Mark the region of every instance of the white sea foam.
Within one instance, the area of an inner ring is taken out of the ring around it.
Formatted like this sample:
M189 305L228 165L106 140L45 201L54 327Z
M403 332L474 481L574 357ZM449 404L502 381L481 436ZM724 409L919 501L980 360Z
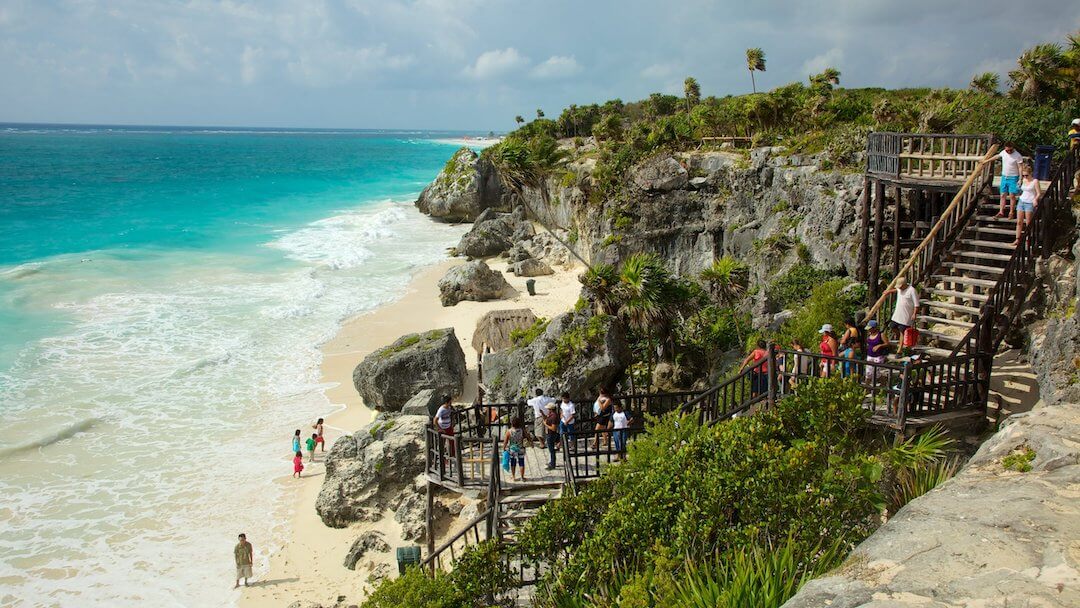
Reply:
M253 273L230 258L189 253L155 257L151 262L99 252L92 271L74 261L19 282L28 299L57 307L70 321L66 331L29 345L0 380L5 425L0 430L0 493L6 500L0 508L0 572L0 606L216 606L230 603L231 545L240 530L257 540L263 569L268 548L284 542L289 503L285 498L289 471L288 442L293 430L332 409L321 392L318 345L332 336L343 318L396 297L415 268L438 260L465 228L429 222L407 204L384 202L344 212L281 236L269 245L293 259L274 271ZM35 441L63 435L58 441Z

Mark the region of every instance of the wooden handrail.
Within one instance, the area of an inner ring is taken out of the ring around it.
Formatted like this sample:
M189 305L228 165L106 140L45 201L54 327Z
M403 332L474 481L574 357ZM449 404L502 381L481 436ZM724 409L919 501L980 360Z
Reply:
M472 520L460 531L433 551L425 558L421 562L421 567L426 569L429 565L433 567L437 559L456 542L467 535L481 524L486 522L491 515L491 508L478 515ZM477 530L477 536L480 534Z
M947 208L943 211L938 220L924 239L911 253L908 260L882 293L873 306L869 309L865 319L873 319L887 298L887 292L895 287L898 277L907 275L918 261L920 256L932 243L943 228L949 224L955 211L968 193L977 177L984 172L986 165L994 161L998 148L995 143L988 151L965 181ZM911 277L910 283L914 284L917 277ZM977 203L978 190L974 194ZM980 183L979 190L984 186ZM898 256L898 251L893 253Z

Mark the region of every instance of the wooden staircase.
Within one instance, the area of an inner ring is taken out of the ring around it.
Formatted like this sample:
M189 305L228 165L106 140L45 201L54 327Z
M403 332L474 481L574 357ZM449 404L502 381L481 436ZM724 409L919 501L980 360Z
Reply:
M952 248L944 255L937 271L926 278L920 288L920 312L915 323L921 334L921 345L916 349L934 357L945 357L959 351L971 352L975 347L976 337L972 331L984 307L1012 257L1015 234L1015 220L996 217L998 210L998 195L992 192L982 197L978 207Z

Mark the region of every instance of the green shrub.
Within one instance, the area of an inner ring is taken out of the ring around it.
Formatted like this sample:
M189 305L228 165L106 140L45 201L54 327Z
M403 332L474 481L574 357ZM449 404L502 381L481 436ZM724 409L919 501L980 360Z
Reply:
M767 288L767 293L770 299L779 307L783 309L801 305L810 297L814 289L834 275L831 271L803 263L793 267L787 272L769 284Z
M459 590L451 583L448 575L440 573L437 577L430 577L419 568L409 568L403 575L393 579L387 579L380 583L363 603L361 608L464 608L473 604L467 602Z
M564 371L576 360L603 343L613 321L613 317L603 314L598 314L569 329L557 338L554 349L537 364L540 371L547 377L553 377Z
M514 347L523 348L529 345L538 337L546 331L549 321L547 318L541 317L536 319L532 325L526 328L516 328L511 330L509 338Z
M1031 464L1037 456L1036 451L1025 445L1018 448L1002 459L1002 465L1007 470L1019 472L1028 472L1032 470Z

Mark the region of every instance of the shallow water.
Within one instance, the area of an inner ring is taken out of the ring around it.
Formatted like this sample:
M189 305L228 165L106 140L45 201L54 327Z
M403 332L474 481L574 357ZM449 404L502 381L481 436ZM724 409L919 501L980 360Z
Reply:
M0 605L115 606L216 606L229 602L234 536L244 530L265 550L285 537L291 432L331 409L319 386L319 344L332 336L343 318L395 298L415 270L441 259L465 228L431 222L413 210L411 201L454 149L431 140L446 134L199 132L187 130L0 129L0 449Z

